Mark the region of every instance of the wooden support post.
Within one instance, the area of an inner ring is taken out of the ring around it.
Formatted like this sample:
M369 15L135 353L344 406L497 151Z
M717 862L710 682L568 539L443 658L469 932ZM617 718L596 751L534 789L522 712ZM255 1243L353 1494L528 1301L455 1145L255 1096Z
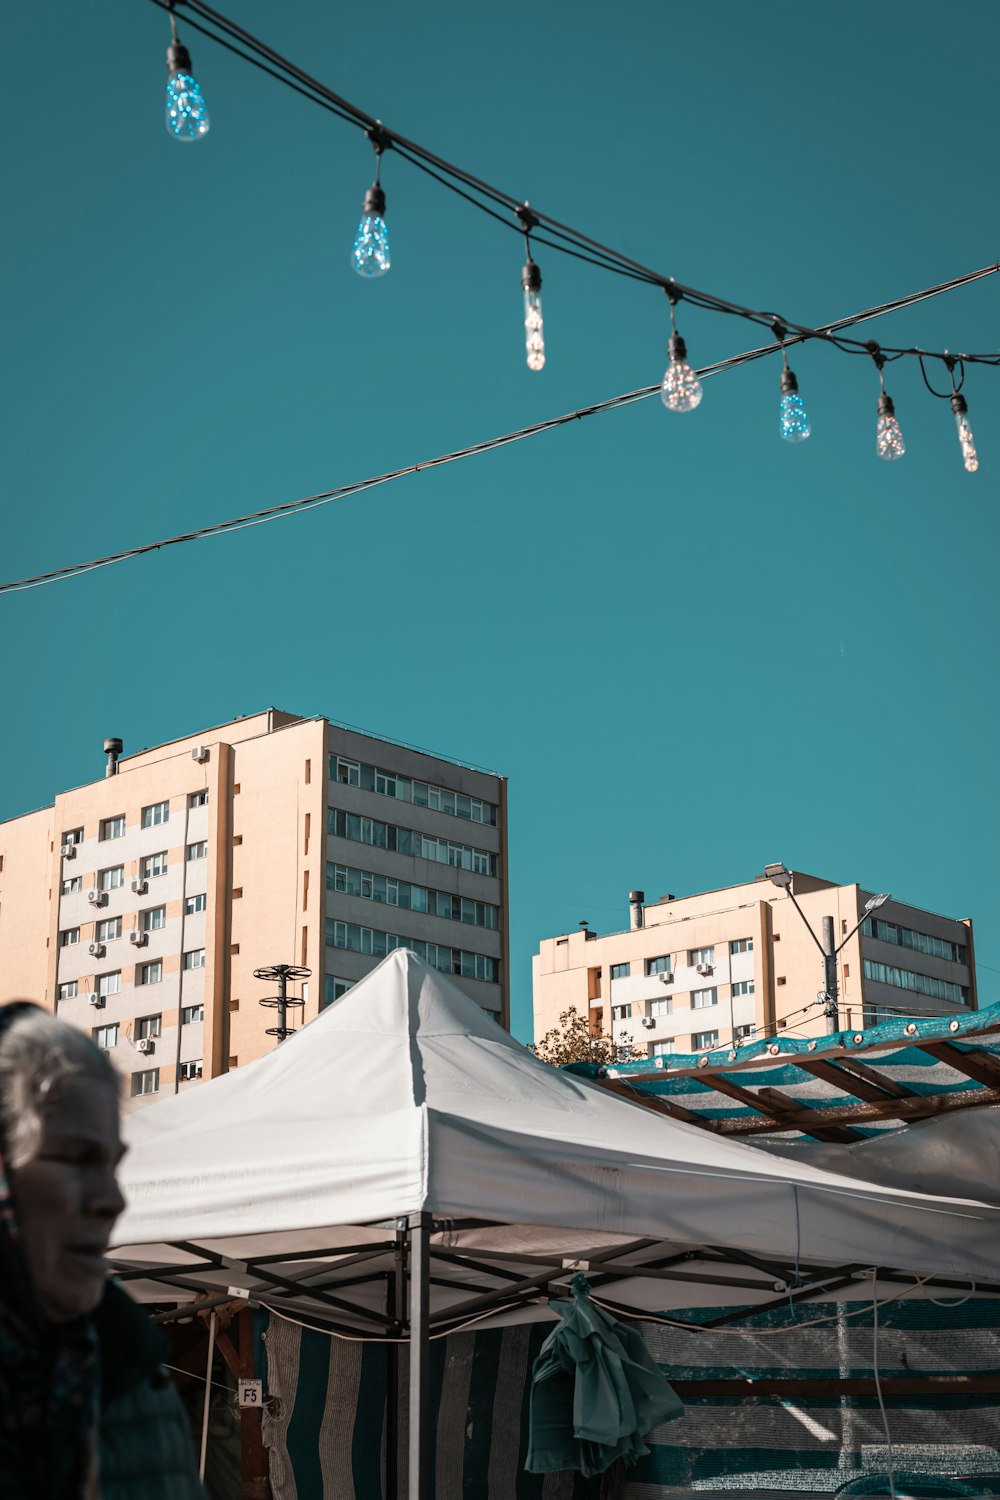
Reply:
M240 1408L241 1457L241 1500L273 1500L268 1471L267 1451L264 1446L261 1433L262 1413L259 1409ZM254 1379L252 1311L246 1307L238 1315L240 1377Z

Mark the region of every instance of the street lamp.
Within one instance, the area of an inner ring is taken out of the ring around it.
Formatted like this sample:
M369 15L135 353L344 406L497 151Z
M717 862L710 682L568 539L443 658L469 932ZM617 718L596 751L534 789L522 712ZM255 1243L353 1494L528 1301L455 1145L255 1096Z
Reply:
M864 911L853 929L835 947L834 940L834 920L832 916L823 916L823 942L820 941L795 896L792 887L792 874L783 863L765 865L764 874L771 883L787 892L802 920L821 953L824 965L824 988L819 997L825 1002L825 1014L831 1022L831 1032L839 1030L839 989L836 959L839 954L871 913L890 899L890 892L872 895L865 904Z

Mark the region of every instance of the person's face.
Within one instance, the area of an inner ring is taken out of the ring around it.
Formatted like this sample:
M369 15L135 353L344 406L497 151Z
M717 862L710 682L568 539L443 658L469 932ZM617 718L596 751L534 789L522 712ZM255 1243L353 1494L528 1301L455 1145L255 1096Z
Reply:
M50 1321L66 1322L95 1310L102 1297L107 1270L104 1252L124 1203L114 1173L123 1151L119 1135L119 1113L116 1089L106 1080L91 1073L71 1077L57 1084L44 1104L39 1148L31 1160L11 1173L11 1185L24 1251L38 1300Z

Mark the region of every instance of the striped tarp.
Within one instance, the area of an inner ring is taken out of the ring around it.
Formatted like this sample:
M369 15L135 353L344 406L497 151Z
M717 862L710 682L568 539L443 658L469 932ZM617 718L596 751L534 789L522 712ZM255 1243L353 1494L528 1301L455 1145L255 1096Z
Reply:
M685 1415L649 1436L650 1454L624 1476L623 1500L731 1500L735 1493L768 1500L835 1494L847 1485L886 1474L885 1430L875 1395L717 1396L684 1393ZM347 1342L272 1317L264 1332L268 1410L265 1425L275 1500L383 1500L386 1347ZM436 1425L434 1500L596 1500L602 1486L573 1475L536 1476L524 1473L530 1365L551 1325L536 1324L454 1336L431 1343L431 1395ZM741 1330L702 1331L641 1324L650 1351L674 1383L741 1377L827 1380L872 1377L873 1331L870 1305L826 1303L756 1315ZM919 1476L941 1495L1000 1496L1000 1412L997 1395L885 1396L896 1475ZM927 1300L899 1300L879 1310L879 1366L882 1379L928 1374L984 1375L996 1372L1000 1302L976 1298L944 1309ZM405 1453L406 1348L400 1345L400 1449Z

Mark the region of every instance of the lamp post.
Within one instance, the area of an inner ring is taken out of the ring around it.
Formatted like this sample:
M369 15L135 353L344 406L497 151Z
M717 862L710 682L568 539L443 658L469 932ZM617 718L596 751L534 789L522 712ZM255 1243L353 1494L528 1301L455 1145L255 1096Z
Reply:
M305 1000L288 995L287 990L288 982L310 978L311 970L305 967L286 964L277 964L254 970L254 978L278 983L278 995L259 1000L259 1004L264 1007L278 1009L278 1026L267 1028L266 1034L277 1036L279 1046L293 1031L287 1024L287 1012L289 1008L298 1008L304 1006Z
M834 920L832 916L823 916L823 938L821 942L797 900L792 889L792 874L782 862L765 866L764 874L771 883L787 892L823 958L824 987L818 998L825 1002L825 1014L831 1023L830 1032L839 1031L839 987L836 958L872 911L883 905L891 897L889 892L874 895L866 902L864 911L853 929L835 946Z

